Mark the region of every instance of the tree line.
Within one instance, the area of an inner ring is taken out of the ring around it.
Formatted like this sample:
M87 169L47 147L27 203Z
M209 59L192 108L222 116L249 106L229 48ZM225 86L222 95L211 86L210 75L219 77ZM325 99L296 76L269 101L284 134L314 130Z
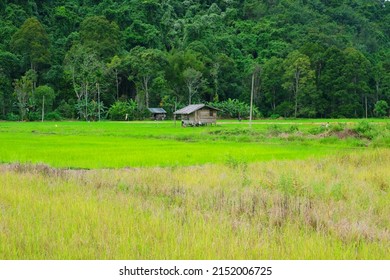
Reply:
M169 113L188 104L200 102L228 109L244 116L250 100L253 77L254 101L257 116L308 117L312 118L367 117L388 115L390 100L390 2L382 0L308 0L304 1L280 0L227 0L213 1L191 0L184 1L168 0L121 1L106 0L1 1L0 8L0 118L11 120L33 120L66 118L96 120L117 114L115 110L133 110L135 118L141 118L146 107L164 107Z

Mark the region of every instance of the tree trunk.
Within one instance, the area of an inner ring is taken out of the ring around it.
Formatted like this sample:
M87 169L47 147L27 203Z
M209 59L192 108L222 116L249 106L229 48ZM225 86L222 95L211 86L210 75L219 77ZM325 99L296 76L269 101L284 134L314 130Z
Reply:
M43 94L42 103L42 117L41 121L43 122L44 120L44 111L45 101L45 97Z
M98 101L98 107L97 105L98 109L98 120L99 122L101 118L100 113L100 87L99 83L95 84L97 85Z
M148 83L150 79L150 77L146 76L147 77L143 77L143 81L145 94L145 100L146 108L149 108L149 94Z
M85 118L87 122L88 120L88 81L85 86Z
M191 98L192 100L192 87L190 86L188 86L189 94L189 105L191 105L191 100L192 102Z
M119 99L119 84L118 71L119 70L115 69L116 79L116 95L118 101Z
M254 89L255 71L252 75L252 81L251 90L250 107L250 118L249 122L251 128L252 125L252 119L253 105Z
M376 91L376 102L380 101L379 100L380 83L379 80L377 80L375 81Z
M274 112L276 108L276 91L274 87L273 89L273 93L272 108Z
M295 75L295 111L294 115L296 119L297 116L298 100L299 86L300 72L297 68Z
M368 111L367 98L367 94L365 94L365 117L367 120L368 116Z

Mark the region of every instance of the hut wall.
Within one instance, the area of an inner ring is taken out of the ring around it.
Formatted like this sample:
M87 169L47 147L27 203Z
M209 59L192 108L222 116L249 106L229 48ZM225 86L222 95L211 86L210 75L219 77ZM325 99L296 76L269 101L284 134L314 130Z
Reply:
M196 121L199 122L207 124L208 123L216 123L217 113L215 110L212 110L208 108L203 108L203 109L196 111Z
M196 122L196 112L192 113L188 115L188 120L192 122Z

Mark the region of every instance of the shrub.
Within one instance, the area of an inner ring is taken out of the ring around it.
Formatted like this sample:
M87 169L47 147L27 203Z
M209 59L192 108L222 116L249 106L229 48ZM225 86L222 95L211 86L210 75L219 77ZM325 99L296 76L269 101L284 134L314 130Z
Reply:
M42 117L41 112L28 112L27 115L27 119L30 121L37 121L41 120Z
M92 120L94 121L98 119L99 115L99 110L100 112L100 118L104 117L104 112L106 108L102 102L99 103L94 100L91 100L86 103L84 100L80 100L80 101L76 103L75 107L77 112L81 118L89 121Z
M384 117L388 115L389 106L387 102L383 100L378 100L380 101L376 102L374 110L375 115L379 117Z
M373 139L378 133L374 128L368 121L364 120L360 122L353 128L353 132L354 131L360 135L358 136L361 136L369 139Z
M299 130L299 129L297 125L291 125L288 129L287 131L291 133L298 132Z
M218 114L223 117L232 118L245 118L249 117L250 111L250 105L247 104L236 99L230 99L230 97L227 101L209 103L209 105L221 110L222 111ZM260 111L254 105L253 110L253 117L256 118L262 117L262 115Z
M52 121L59 121L63 119L60 113L56 111L48 113L45 116L45 120Z
M267 127L267 131L269 135L274 136L278 136L281 132L282 134L282 131L279 126L275 125L271 125Z
M319 127L314 127L308 130L308 131L310 134L315 135L323 133L327 130L325 126L317 126Z
M139 117L138 106L136 102L132 100L131 100L127 102L125 101L118 101L113 104L109 109L108 111L108 115L109 119L114 120L133 120Z
M56 110L61 117L66 118L72 119L75 118L76 113L75 112L75 104L73 100L70 100L67 102L63 100L62 100L60 104Z
M342 131L346 128L346 124L340 123L338 123L334 125L330 125L329 127L331 132L338 132Z
M18 121L20 120L20 116L16 114L12 113L10 113L6 115L6 120L9 121Z

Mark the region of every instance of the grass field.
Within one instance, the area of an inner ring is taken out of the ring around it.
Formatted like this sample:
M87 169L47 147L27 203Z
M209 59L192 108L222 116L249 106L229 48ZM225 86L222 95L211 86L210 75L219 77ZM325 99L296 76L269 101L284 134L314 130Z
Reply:
M74 122L42 123L0 123L0 198L0 259L390 259L390 126L387 120L374 120L369 123L349 120L333 121L313 120L280 120L274 121L256 121L250 129L247 123L224 121L214 127L182 128L172 122L90 123Z

